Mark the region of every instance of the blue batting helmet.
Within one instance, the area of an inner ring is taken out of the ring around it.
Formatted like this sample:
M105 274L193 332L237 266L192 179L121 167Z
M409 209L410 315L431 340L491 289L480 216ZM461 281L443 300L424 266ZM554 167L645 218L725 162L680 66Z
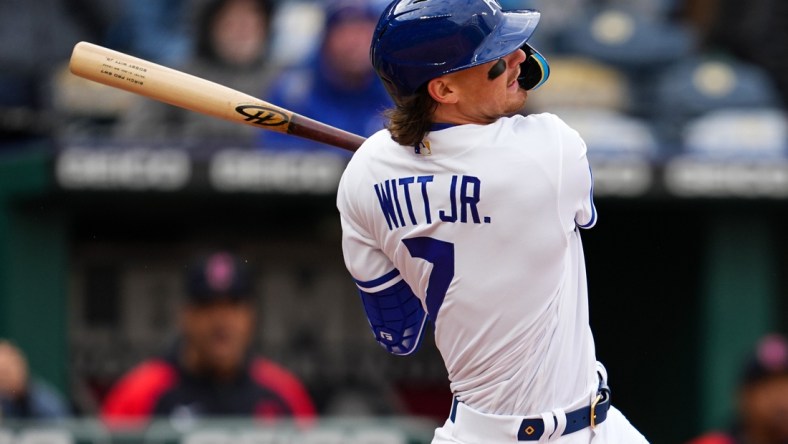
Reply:
M499 59L521 48L525 50L528 57L521 67L520 85L526 89L532 89L541 85L547 78L549 71L546 60L526 43L533 33L540 18L540 12L530 10L502 11L500 4L495 0L395 0L384 11L379 21L373 37L370 53L373 66L389 92L394 97L414 94L419 88L430 80L439 76Z

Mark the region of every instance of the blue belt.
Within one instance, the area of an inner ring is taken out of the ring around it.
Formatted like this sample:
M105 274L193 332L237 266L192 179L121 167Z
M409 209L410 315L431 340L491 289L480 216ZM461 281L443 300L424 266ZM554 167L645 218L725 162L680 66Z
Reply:
M562 435L567 435L589 427L593 428L606 420L608 411L611 404L610 389L604 382L600 381L600 385L596 397L590 406L580 408L576 410L566 413L566 425ZM530 419L526 418L522 422L518 432L517 441L538 441L544 433L546 427L542 418L534 418ZM455 422L457 406L459 401L455 396L450 415L450 421ZM558 419L553 415L554 428L558 425Z

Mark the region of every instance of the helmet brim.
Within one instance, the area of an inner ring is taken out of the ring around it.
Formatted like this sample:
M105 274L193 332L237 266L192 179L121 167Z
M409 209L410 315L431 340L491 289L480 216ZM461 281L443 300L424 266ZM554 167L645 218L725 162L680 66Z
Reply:
M487 36L482 44L477 48L472 57L470 63L445 72L445 74L469 68L499 59L523 47L533 34L538 24L541 15L538 11L528 10L501 11L503 18L494 31Z

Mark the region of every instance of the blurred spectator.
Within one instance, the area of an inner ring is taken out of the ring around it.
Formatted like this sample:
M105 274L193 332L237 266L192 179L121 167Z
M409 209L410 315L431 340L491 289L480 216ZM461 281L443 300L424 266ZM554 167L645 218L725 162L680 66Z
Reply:
M180 337L175 347L166 355L143 362L122 378L108 394L102 410L102 416L108 424L115 426L130 426L143 425L150 417L168 416L174 419L193 419L203 417L232 416L253 416L259 418L291 416L305 419L314 415L313 401L295 376L271 361L251 355L251 345L255 319L252 283L248 270L239 259L226 252L217 252L200 261L187 272L188 300L181 309L179 320Z
M368 136L383 128L384 122L382 112L392 103L373 70L369 57L369 48L373 32L382 9L375 0L332 0L327 4L323 39L316 54L303 66L293 68L281 73L272 84L267 95L267 100L297 113L359 135ZM261 132L261 145L266 148L278 149L282 148L313 149L326 146L302 139L271 132Z
M755 352L745 365L737 396L737 418L732 428L726 432L714 432L693 440L688 444L788 444L788 339L778 335L770 335L763 338L758 344Z
M194 0L122 0L120 4L122 8L122 14L111 28L107 37L110 46L119 50L132 53L142 58L167 65L179 65L187 60L192 46L190 28L193 7L202 3Z
M205 4L198 19L196 46L196 55L182 67L183 71L253 95L266 88L273 69L267 62L272 6L270 0L212 0ZM251 145L258 129L225 121L143 98L139 98L137 103L122 116L116 135L130 140L194 140L212 142L229 140L247 145Z
M42 381L37 380L30 375L26 359L20 350L8 341L0 340L0 417L4 418L25 419L54 419L66 417L69 413L65 402L57 391Z
M61 0L64 4L65 8L68 15L71 19L83 32L83 38L88 41L102 45L108 45L113 48L112 41L108 39L111 33L113 23L117 22L123 11L123 5L119 2L109 2L101 0ZM67 41L63 44L70 45L77 42Z
M273 25L273 38L271 51L273 60L281 66L293 66L301 64L314 54L322 36L325 17L325 9L322 3L314 1L298 1L277 2L277 12Z

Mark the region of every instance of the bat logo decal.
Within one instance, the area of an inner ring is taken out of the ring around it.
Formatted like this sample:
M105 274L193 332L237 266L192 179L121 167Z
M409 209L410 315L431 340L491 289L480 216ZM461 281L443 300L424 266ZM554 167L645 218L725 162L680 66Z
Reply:
M241 105L234 108L238 113L246 117L245 121L262 126L276 126L287 125L290 121L289 116L276 109L255 105Z

